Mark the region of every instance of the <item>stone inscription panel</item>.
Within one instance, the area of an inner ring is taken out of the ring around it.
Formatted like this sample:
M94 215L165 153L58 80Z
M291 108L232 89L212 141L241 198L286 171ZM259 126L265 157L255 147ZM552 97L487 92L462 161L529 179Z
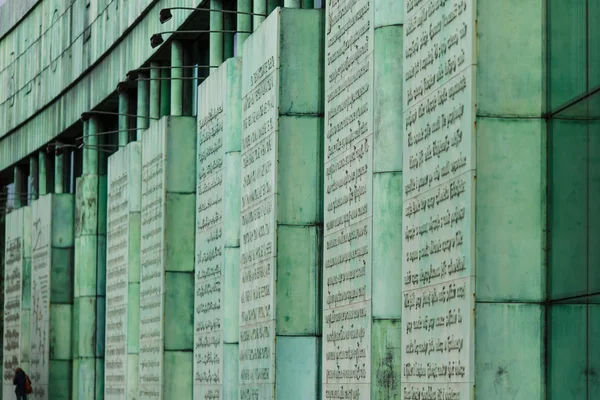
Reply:
M224 286L223 288L225 241L224 236L225 224L224 187L225 138L223 129L225 121L226 69L221 68L211 73L210 77L199 87L199 97L197 138L196 245L195 303L194 324L194 399L223 399L223 360Z
M324 246L323 285L323 365L322 378L324 399L369 399L371 376L372 201L373 195L373 61L374 29L372 0L333 1L328 5L326 22L325 113Z
M31 321L30 326L31 330L30 337L31 344L30 353L30 377L33 388L32 399L39 400L48 400L50 337L50 297L51 289L50 285L51 259L51 233L52 195L45 195L32 203L32 260L31 283Z
M404 44L404 116L403 169L404 175L402 288L403 292L402 347L402 398L407 400L426 399L446 399L467 400L473 397L474 288L475 136L475 128L474 3L470 0L415 0L404 3L406 22Z
M21 312L22 284L23 254L23 209L17 209L6 215L5 250L4 306L4 320L3 359L3 395L6 399L14 397L14 390L13 379L15 369L20 366Z
M239 400L264 399L273 399L275 382L275 341L276 331L275 318L276 240L277 218L276 186L279 80L279 17L273 13L245 43L242 79L242 139L241 228L240 285Z
M163 316L164 274L165 227L164 214L166 191L165 181L166 177L165 165L166 137L167 132L156 125L147 131L142 140L142 187L140 271L140 323L139 354L139 390L140 398L147 399L162 399L163 354L164 320Z
M128 310L129 236L129 208L130 192L129 149L125 148L116 153L109 158L108 168L107 231L107 265L106 288L106 333L105 356L105 399L120 399L125 398L127 391L127 352Z

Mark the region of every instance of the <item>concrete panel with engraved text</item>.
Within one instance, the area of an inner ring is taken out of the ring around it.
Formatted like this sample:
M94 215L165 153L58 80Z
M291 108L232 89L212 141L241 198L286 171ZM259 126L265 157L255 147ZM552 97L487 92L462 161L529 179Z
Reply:
M139 213L140 209L141 178L139 173L141 162L141 145L134 141L111 156L108 161L107 236L106 310L105 377L104 389L106 399L121 399L133 390L131 386L137 388L136 377L128 376L131 369L128 353L129 342L133 339L129 335L129 283L131 252L140 250L130 242L131 230L138 226L132 219L132 213Z
M239 243L239 230L240 212L239 208L240 192L239 160L241 120L241 58L227 60L199 86L197 142L196 237L196 255L194 334L194 399L223 399L227 388L233 390L236 384L225 380L225 371L232 368L227 362L232 363L233 359L225 357L224 349L227 342L237 342L238 338L239 273L239 249L231 248Z
M45 195L32 203L32 260L31 283L31 331L30 335L31 347L30 359L31 359L30 376L33 388L32 398L38 400L44 400L49 398L50 332L50 317L51 269L52 250L51 246L52 240L51 236L52 228L52 195Z
M374 39L374 6L372 0L357 0L333 3L327 10L325 50L325 149L323 281L323 367L322 376L324 398L350 397L363 400L370 398L371 370L372 284L373 185Z
M139 356L139 398L162 399L163 370L164 308L164 284L165 276L164 269L165 233L166 175L166 131L162 125L155 124L143 134L142 145L141 225L140 264L140 303Z
M21 319L24 255L24 209L17 209L6 215L5 229L4 288L3 364L2 393L4 399L12 398L14 394L13 378L15 369L21 366L21 346L22 342L21 327Z
M461 0L425 2L416 0L405 2L404 14L406 18L404 42L404 82L403 105L404 109L403 168L404 175L402 288L403 292L402 317L402 399L411 399L432 396L465 400L472 398L474 381L474 353L475 213L475 63L474 59L475 31L475 1Z
M277 186L277 150L279 82L279 19L271 17L264 21L261 32L270 32L262 37L262 41L254 40L245 43L244 54L250 55L244 58L242 85L243 110L241 171L242 175L241 203L240 318L239 371L240 399L256 397L267 399L273 398L275 379L275 311L276 243L277 205L276 200Z

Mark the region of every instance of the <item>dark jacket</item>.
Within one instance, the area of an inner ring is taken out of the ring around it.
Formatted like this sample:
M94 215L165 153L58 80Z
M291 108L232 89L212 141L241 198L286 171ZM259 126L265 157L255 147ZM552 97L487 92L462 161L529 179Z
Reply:
M18 368L15 373L14 380L13 378L13 383L16 387L15 388L15 393L18 395L25 395L26 375L24 371L22 369Z

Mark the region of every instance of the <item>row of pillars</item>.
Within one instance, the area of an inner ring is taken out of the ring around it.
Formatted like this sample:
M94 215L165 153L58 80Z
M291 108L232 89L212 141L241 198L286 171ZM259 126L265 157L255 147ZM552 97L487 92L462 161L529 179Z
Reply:
M184 67L189 59L187 51L182 42L175 40L171 42L171 62L169 67L158 62L151 62L149 70L138 75L136 96L126 90L118 93L118 147L124 147L131 139L139 141L143 131L149 128L150 120L157 120L166 115L181 116L195 108L186 90L192 86L184 80ZM106 273L100 265L96 266L96 274L84 274L80 271L94 266L79 265L86 260L76 260L74 273L75 285L73 316L74 329L72 340L73 378L72 399L102 398L100 386L104 376L102 359L105 352L98 353L98 348L104 348L103 344L84 341L89 324L94 324L91 330L98 333L104 330L104 313L101 305L106 290L97 284L105 281L99 274ZM54 156L42 150L29 158L29 175L26 165L16 165L14 171L15 208L27 205L27 196L21 195L27 192L32 200L52 192L58 194L71 192L72 157L70 152L62 152ZM107 194L102 192L101 185L85 185L84 181L101 181L100 176L106 174L102 166L106 159L100 152L102 145L99 139L103 135L100 117L92 114L83 121L83 134L84 146L82 150L81 175L77 184L90 190L76 202L76 208L84 207L85 198L95 198L99 205L105 203L100 199ZM237 11L247 14L237 14L237 31L250 32L256 30L266 17L258 14L267 15L280 5L292 8L314 8L314 0L279 0L237 0ZM208 52L209 66L216 68L227 58L233 56L234 35L216 32L211 33ZM102 229L97 225L94 231L76 234L75 245L81 254L93 252L97 254L107 250L101 246ZM210 31L233 30L233 19L219 12L210 12ZM238 54L242 52L243 43L249 37L250 33L238 33L235 38ZM210 0L211 9L222 10L226 0ZM83 293L77 288L98 287L93 293ZM135 109L131 101L134 97L138 100ZM96 305L91 308L83 307L87 303ZM135 116L135 129L131 126L134 122L131 116ZM102 341L103 335L98 334L97 339ZM31 179L31 186L28 185L28 174ZM81 240L82 236L88 236L87 240Z
M178 41L173 41L171 45L171 69L162 68L160 62L151 62L149 73L140 73L137 82L137 108L135 113L130 112L130 97L127 91L119 92L118 121L118 146L123 147L129 142L130 132L135 131L135 140L140 140L141 132L149 128L149 120L157 120L162 116L168 114L175 116L183 116L184 104L184 78L183 68L178 68L184 66L184 45ZM56 156L56 161L44 151L40 151L37 155L31 156L29 165L32 181L29 196L22 195L27 192L27 175L24 166L15 166L14 173L15 208L26 205L28 196L33 200L54 190L54 193L64 193L70 181L67 177L70 173L70 158L68 153L62 153ZM257 28L269 13L282 4L282 0L237 0L237 7L237 31L249 32ZM93 115L89 121L84 121L84 139L83 174L98 173L99 121ZM233 41L228 34L217 32L210 34L209 63L212 69L216 68L228 57L233 55ZM224 18L224 14L219 12L210 12L210 31L230 30L230 19ZM283 6L287 8L314 8L314 0L283 0ZM238 33L236 40L239 54L249 33ZM224 0L210 0L210 9L223 10ZM136 115L136 128L131 128L129 117L132 113ZM170 97L170 105L164 101Z

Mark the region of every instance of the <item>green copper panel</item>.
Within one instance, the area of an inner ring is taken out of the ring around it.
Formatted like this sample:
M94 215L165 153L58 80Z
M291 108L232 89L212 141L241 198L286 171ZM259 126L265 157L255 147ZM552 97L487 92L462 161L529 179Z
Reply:
M95 354L97 358L103 358L105 351L105 329L106 307L106 301L104 297L98 296L96 299L96 339Z
M281 133L278 137L278 148L279 152L277 181L279 197L278 202L278 222L285 224L312 224L321 219L322 201L321 193L322 159L321 147L323 134L322 127L323 122L321 118L282 116L279 119L279 129Z
M484 304L478 303L476 310L476 339L475 343L476 383L476 399L497 400L511 399L520 400L545 400L545 368L546 364L544 340L545 320L544 310L542 306L537 304Z
M478 118L477 148L478 166L477 207L477 299L484 301L544 301L546 294L545 275L546 197L545 190L546 125L542 119L510 119Z
M104 376L105 364L103 358L96 358L95 379L95 399L104 399Z
M31 315L30 310L23 310L21 314L21 324L20 347L20 353L22 368L26 371L28 371L30 367L30 321Z
M195 194L191 193L187 194L171 193L167 193L165 227L168 238L168 243L165 254L165 271L194 272L194 262L193 258L195 242L194 241L194 224L190 222L195 220Z
M128 288L128 303L127 316L128 320L127 331L127 335L128 339L127 344L127 352L130 354L137 354L139 351L139 328L140 306L140 287L139 283L129 283ZM132 378L127 381L130 383L137 380ZM129 370L133 369L137 369L137 364L135 367L131 366Z
M166 191L174 193L194 193L196 184L195 168L194 168L196 157L195 151L196 145L196 138L194 134L196 122L195 118L189 117L167 117L158 121L158 129L164 129L166 133L165 143L167 152L166 166Z
M239 247L224 247L224 280L222 287L224 303L228 305L224 310L223 325L223 342L227 344L239 343L239 308L240 292L239 288L240 274L239 268L240 262L240 256Z
M401 171L403 162L402 151L402 143L404 131L402 112L403 106L401 93L403 89L402 80L397 78L401 73L404 56L403 51L403 26L386 26L375 30L374 34L375 40L373 65L370 67L374 69L374 104L373 108L374 150L373 168L375 172L384 172ZM379 13L376 7L375 14L375 20L380 13L389 16L393 16L390 9ZM384 0L388 2L393 2L401 5L402 1L392 0ZM379 4L385 1L379 0Z
M139 398L139 390L138 386L139 378L138 369L139 359L138 354L127 354L127 363L128 369L127 373L128 379L127 394L127 399L136 400Z
M276 321L278 335L311 335L316 336L320 327L320 308L318 288L319 266L321 245L320 240L322 233L320 227L314 226L296 226L280 225L277 234L277 238L279 245L277 256L276 308L277 312Z
M95 296L97 292L97 236L87 235L75 239L75 266L78 276L78 284L77 289L80 297L87 296Z
M488 0L479 0L477 4L478 67L477 72L477 113L482 116L495 116L540 117L545 110L545 91L546 81L545 64L547 55L545 46L546 32L545 20L547 16L543 0L530 1L525 4L517 0L500 1ZM515 7L520 11L515 14ZM520 40L513 40L516 36ZM503 45L510 42L510 46Z
M276 389L276 399L281 400L291 400L297 399L301 392L303 399L319 399L319 369L315 367L319 364L321 342L321 338L313 336L298 337L277 336L276 345L276 374L277 378Z
M279 56L280 78L280 85L279 112L284 115L308 114L315 117L323 108L322 99L323 71L322 67L324 54L323 41L325 25L324 20L324 13L320 10L279 9L273 12L279 14L281 27L294 27L280 30Z
M51 304L50 311L50 356L51 362L57 360L70 361L71 357L71 330L72 308L72 304Z
M31 309L31 266L32 262L31 257L27 258L24 258L23 264L22 277L22 309L27 310Z
M165 276L165 306L164 317L165 331L164 342L165 352L180 350L188 350L193 348L193 329L189 328L193 326L194 302L194 282L192 273L180 272L167 272Z
M53 215L52 234L52 247L57 248L70 248L74 246L74 197L70 194L56 194L52 196L52 211Z
M50 380L52 384L49 389L48 395L48 399L67 400L71 399L71 395L72 375L73 371L71 361L65 360L50 360Z
M96 270L97 270L96 275L96 294L99 296L105 296L106 288L106 259L107 255L106 244L106 238L104 235L100 235L96 237L97 239L97 246L96 253L97 251Z
M402 365L401 360L402 348L401 346L402 328L400 320L396 319L373 319L372 330L371 345L372 349L371 390L371 400L388 400L401 398L401 389ZM376 295L373 300L377 299Z
M373 294L372 303L374 318L401 318L402 292L396 287L397 283L402 281L402 270L398 267L402 261L402 222L400 217L402 213L402 195L403 181L401 172L391 172L387 173L378 173L373 175L373 217L372 236L373 240L372 255L372 290Z
M74 248L53 248L52 250L51 285L51 303L57 304L55 303L71 304L73 301L73 279L74 257Z
M223 376L223 381L227 383L223 386L223 399L237 399L239 394L238 382L239 370L239 345L236 343L225 343L223 347L223 361L224 365Z
M164 390L163 395L165 399L191 399L193 386L192 381L192 359L193 353L190 351L166 351L164 357Z
M99 184L99 175L84 175L76 179L76 198L75 221L75 233L76 237L87 235L96 235L98 230Z
M134 282L139 283L140 277L140 254L139 250L140 246L140 238L141 216L140 212L133 212L129 214L129 259L128 258L129 266L128 282L132 283Z
M82 357L77 361L78 367L77 378L77 382L74 376L74 382L76 382L77 388L77 395L78 399L93 399L96 392L96 359L92 357Z
M93 359L96 353L97 340L96 317L97 306L96 297L93 297L80 297L79 302L78 344L79 342L78 353L81 361L88 358ZM80 367L84 369L94 365L93 363L88 365L80 365Z
M374 8L374 21L376 30L381 27L390 26L399 26L404 24L404 2L396 0L374 0L372 4ZM376 42L375 51L378 52L379 42ZM394 84L390 80L389 84ZM400 39L403 37L400 34ZM398 50L402 49L401 46ZM385 47L385 44L381 45ZM393 55L389 55L393 58Z

